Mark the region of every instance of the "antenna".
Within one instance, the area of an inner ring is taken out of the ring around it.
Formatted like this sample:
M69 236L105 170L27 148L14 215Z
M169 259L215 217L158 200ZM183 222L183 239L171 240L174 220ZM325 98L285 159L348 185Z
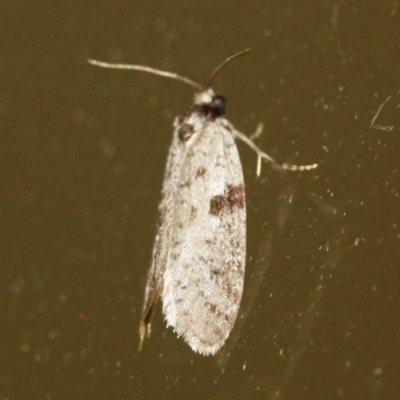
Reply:
M218 66L212 73L209 79L207 86L207 88L210 88L215 77L225 66L235 59L240 57L247 53L252 49L250 48L248 48L244 50L229 57Z
M188 78L175 73L170 72L161 70L146 66L131 64L127 64L111 63L90 59L87 60L88 63L99 67L113 69L118 69L133 70L145 72L181 81L200 90L204 90L203 86L196 82ZM235 59L247 53L252 49L249 48L244 50L229 57L218 66L212 73L210 77L206 87L210 88L213 81L216 75L229 63Z
M173 73L145 66L130 64L117 64L104 62L91 59L89 59L86 61L90 64L100 67L114 69L118 69L135 70L149 73L165 77L174 79L179 80L196 88L200 90L204 90L202 86L196 82L190 79L180 75Z

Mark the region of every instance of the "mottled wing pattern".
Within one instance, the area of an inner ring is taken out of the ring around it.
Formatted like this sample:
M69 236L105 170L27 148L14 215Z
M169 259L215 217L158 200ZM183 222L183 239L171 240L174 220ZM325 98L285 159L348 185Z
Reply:
M148 273L143 307L139 330L140 336L140 348L142 345L145 335L150 335L152 313L162 289L164 273L167 265L167 258L169 246L169 232L173 218L173 212L174 196L179 178L181 169L182 159L185 153L185 148L182 142L175 134L169 150L165 173L163 182L162 199L159 208L159 215L157 232L153 249L152 263Z
M175 145L185 148L184 153L179 155L179 177L174 175L173 181L177 182L171 199L164 199L162 207L166 210L173 225L161 231L161 245L157 244L155 252L161 254L161 260L155 262L156 268L166 261L166 266L159 269L164 273L162 293L163 312L169 326L173 327L178 334L183 336L192 349L203 354L214 354L224 344L234 324L238 311L243 288L246 246L246 220L244 182L238 151L231 133L232 129L228 121L221 117L209 122L205 116L194 113L189 115L187 121L176 122L174 141L179 140L184 130L191 131L190 138ZM177 173L178 164L175 164L173 174Z

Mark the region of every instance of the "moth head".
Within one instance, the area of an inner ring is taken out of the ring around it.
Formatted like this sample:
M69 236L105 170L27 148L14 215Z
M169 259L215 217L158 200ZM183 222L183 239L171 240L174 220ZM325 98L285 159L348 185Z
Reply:
M245 54L251 50L246 48L246 50L239 52L228 58L217 67L212 73L210 77L207 85L205 89L195 95L194 104L202 109L205 115L210 118L214 119L226 113L226 100L223 96L215 95L214 91L212 90L211 86L216 75L228 64L233 60ZM197 83L192 82L191 84L193 85L199 86Z
M226 113L226 100L223 96L219 95L215 95L215 94L211 87L199 93L195 94L194 104L202 109L206 115L211 117L216 118Z

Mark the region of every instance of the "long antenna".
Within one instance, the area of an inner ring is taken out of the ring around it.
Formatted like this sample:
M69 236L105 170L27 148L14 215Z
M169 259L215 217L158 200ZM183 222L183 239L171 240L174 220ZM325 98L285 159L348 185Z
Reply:
M200 90L204 90L203 86L196 82L188 78L175 73L170 72L161 70L146 66L131 64L127 64L111 63L90 59L87 60L88 63L99 67L113 69L118 69L133 70L145 72L181 81ZM216 75L228 64L235 59L242 56L247 53L252 49L249 48L244 50L229 57L220 64L212 73L210 77L206 87L210 88L213 81Z
M252 49L250 48L248 48L244 50L229 57L218 66L212 73L207 84L207 88L210 88L215 77L226 65L235 59L242 56L247 53Z
M192 80L183 76L173 73L145 66L130 64L117 64L104 62L91 59L89 59L86 61L90 64L104 68L117 69L135 70L149 73L165 77L174 79L179 80L196 88L203 91L203 86Z

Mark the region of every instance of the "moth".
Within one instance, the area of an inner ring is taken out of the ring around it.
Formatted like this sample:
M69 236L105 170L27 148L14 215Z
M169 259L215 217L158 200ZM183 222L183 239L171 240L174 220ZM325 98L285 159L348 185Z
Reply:
M249 48L228 58L213 71L205 88L184 76L140 65L112 64L88 59L91 64L102 67L143 71L183 81L198 90L190 107L175 118L172 143L169 150L162 191L162 199L159 205L159 218L151 264L148 274L143 307L139 330L141 348L145 337L150 335L152 317L157 300L161 296L163 313L168 326L184 339L194 351L204 355L213 355L223 346L233 328L238 312L243 290L246 256L246 211L244 178L235 139L240 139L253 149L258 157L258 173L262 159L281 169L296 170L308 170L316 168L317 164L302 166L276 163L274 159L259 149L250 138L235 129L225 117L226 101L224 97L215 94L211 86L216 75L231 61L247 53Z

